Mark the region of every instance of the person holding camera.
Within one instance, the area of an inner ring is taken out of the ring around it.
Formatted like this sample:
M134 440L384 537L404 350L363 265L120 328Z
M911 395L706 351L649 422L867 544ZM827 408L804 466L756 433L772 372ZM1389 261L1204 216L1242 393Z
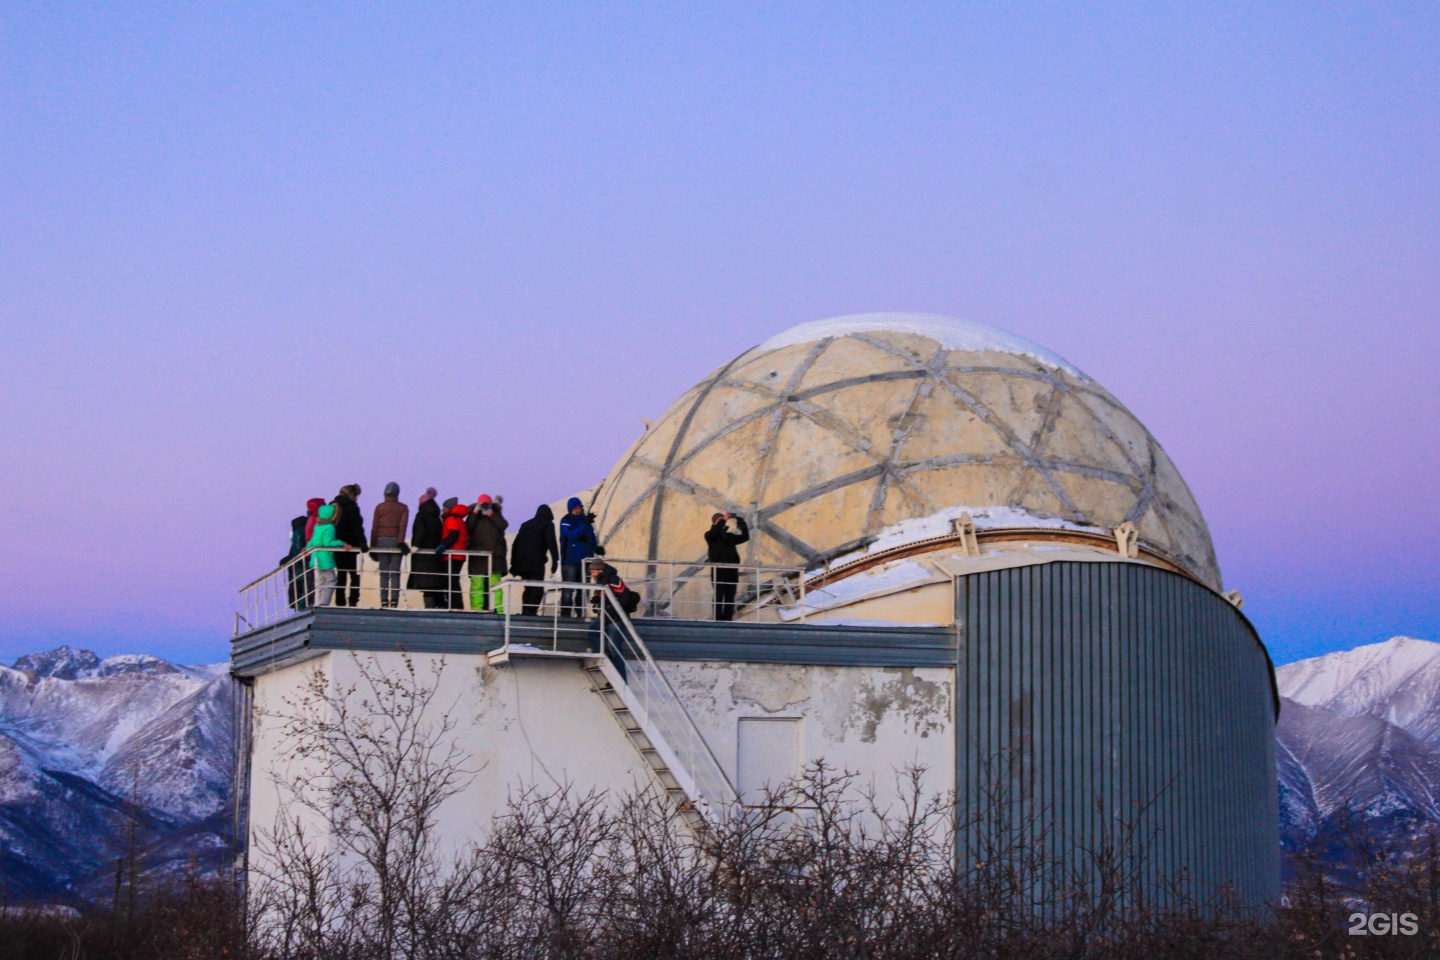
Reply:
M708 559L712 566L711 570L715 601L715 621L733 621L739 575L740 556L737 546L750 540L748 526L744 518L726 512L713 514L711 527L705 534ZM728 532L728 522L733 519L736 523L739 532Z
M508 524L502 513L503 497L480 494L467 520L469 550L474 551L487 551L491 556L473 556L469 557L470 597L471 609L503 613L503 601L498 585L508 568L505 534Z
M568 582L584 582L584 563L594 555L598 541L594 527L595 514L586 512L579 497L571 497L567 503L567 515L560 520L560 543L562 580ZM567 589L561 593L561 615L567 617L584 617L581 590Z

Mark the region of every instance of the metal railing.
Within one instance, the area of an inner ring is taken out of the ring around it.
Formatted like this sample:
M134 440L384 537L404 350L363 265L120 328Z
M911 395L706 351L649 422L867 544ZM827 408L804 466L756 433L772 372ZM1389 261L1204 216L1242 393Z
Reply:
M271 624L320 605L384 609L441 609L487 611L494 607L493 598L500 595L497 583L491 584L492 556L488 551L446 551L441 555L429 550L404 550L397 548L373 548L368 551L310 547L239 589L239 606L235 619L235 635ZM323 605L328 579L313 564L320 554L334 554L337 564L332 592ZM484 573L470 573L473 558ZM487 586L472 583L472 578L483 577Z
M669 767L705 817L736 801L738 796L726 773L610 587L593 583L558 584L553 581L506 580L501 586L506 590L504 642L496 653L504 657L531 654L595 654L606 663L608 677L637 724L661 753ZM582 599L588 620L563 616L563 602L544 605L538 618L523 617L521 596L526 589L552 594L566 588Z
M641 604L637 614L642 617L693 620L727 619L726 612L734 619L758 619L768 611L799 610L799 621L804 622L805 612L806 574L803 566L713 563L705 561L652 560L604 557L604 561L616 568L629 587L641 595ZM733 606L727 611L725 602L717 598L717 592L726 582L734 584Z
M236 635L277 622L321 604L323 586L311 561L321 553L333 553L342 569L336 570L334 589L326 605L381 609L443 609L455 611L500 612L509 609L513 592L517 611L523 601L523 587L509 589L519 581L492 577L492 556L486 551L447 551L442 555L419 549L373 548L366 552L333 548L309 548L241 588L235 622ZM604 558L642 598L637 617L697 620L782 618L805 621L805 570L798 566L712 564L704 561L645 560ZM586 585L548 579L535 614L555 617L565 598L563 591ZM470 558L484 558L484 574L470 573ZM733 582L733 605L720 591ZM464 557L457 574L447 557ZM488 588L476 589L472 580L484 575Z

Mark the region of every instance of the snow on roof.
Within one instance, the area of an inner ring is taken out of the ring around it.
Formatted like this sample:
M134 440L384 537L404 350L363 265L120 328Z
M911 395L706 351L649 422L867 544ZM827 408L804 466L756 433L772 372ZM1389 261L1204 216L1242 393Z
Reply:
M1101 531L1098 527L1083 525L1057 518L1037 516L1023 509L1007 506L953 506L924 517L906 519L882 529L866 547L832 560L831 567L839 567L855 560L920 541L949 535L954 532L953 522L968 512L978 530L1003 529L1059 529L1092 532Z
M765 341L756 349L767 350L827 338L874 331L894 331L915 334L933 339L949 349L969 352L994 351L1026 356L1044 365L1084 379L1084 374L1057 354L1014 334L985 324L934 314L904 313L871 313L850 315L800 324Z
M874 595L890 593L938 579L943 576L930 567L912 560L904 559L842 579L826 586L807 590L803 607L808 614L850 604ZM780 610L779 615L782 621L797 619L802 615L799 606Z

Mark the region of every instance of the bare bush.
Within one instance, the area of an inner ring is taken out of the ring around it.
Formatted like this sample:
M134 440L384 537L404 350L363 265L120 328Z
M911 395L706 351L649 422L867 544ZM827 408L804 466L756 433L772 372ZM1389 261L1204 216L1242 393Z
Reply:
M1225 890L1198 901L1181 876L1157 887L1144 869L1147 842L1143 807L1080 853L1059 855L1044 812L1014 802L1003 777L960 807L952 794L929 792L922 769L907 770L883 793L854 773L815 763L794 781L774 786L758 803L717 818L700 836L691 831L662 790L640 787L622 795L558 787L519 789L479 841L443 853L437 837L437 811L475 776L455 743L450 715L435 700L440 668L423 678L409 662L393 674L361 661L358 688L330 690L318 674L286 711L284 730L296 758L323 772L281 783L290 802L273 829L263 833L253 881L249 949L267 960L365 958L528 960L711 960L909 960L913 958L1229 958L1435 956L1440 864L1437 847L1396 849L1357 829L1349 840L1364 868L1341 884L1317 857L1300 864L1284 901L1265 917L1241 909ZM1417 914L1422 933L1407 940L1348 937L1344 920L1358 906Z

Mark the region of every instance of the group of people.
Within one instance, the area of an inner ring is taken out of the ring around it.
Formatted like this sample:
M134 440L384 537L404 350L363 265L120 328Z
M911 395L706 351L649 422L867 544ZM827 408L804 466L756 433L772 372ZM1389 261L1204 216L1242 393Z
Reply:
M482 611L505 612L501 581L507 574L524 581L541 582L558 569L564 582L579 583L587 579L611 588L629 614L638 606L638 595L627 587L616 569L606 562L595 528L595 517L577 496L570 498L557 535L552 509L542 503L507 544L503 497L483 494L467 505L454 496L437 505L437 490L431 486L420 496L412 525L409 506L400 501L400 486L390 481L373 512L368 540L359 504L360 484L346 484L328 504L321 497L307 500L306 513L291 520L290 550L280 563L289 568L289 604L297 610L313 606L360 606L359 553L374 554L379 570L381 608L396 608L400 605L402 556L412 555L406 589L420 591L426 609L467 609ZM745 518L717 512L705 534L708 559L715 564L739 564L738 545L750 540ZM733 620L739 576L738 567L713 567L716 620ZM585 617L583 591L571 588L561 590L560 616ZM520 612L535 615L544 601L545 587L523 586ZM311 549L307 565L292 562ZM733 518L739 530L732 533L727 526Z

